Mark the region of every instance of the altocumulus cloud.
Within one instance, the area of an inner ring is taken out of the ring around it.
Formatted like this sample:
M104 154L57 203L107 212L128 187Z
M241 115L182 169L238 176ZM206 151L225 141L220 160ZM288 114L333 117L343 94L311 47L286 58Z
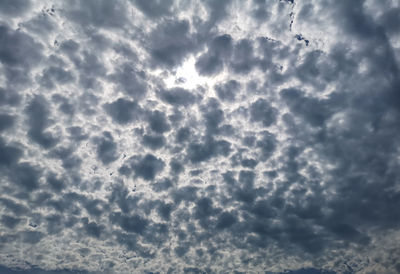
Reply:
M2 0L0 7L0 273L343 273L400 273L400 139L400 4L392 0L248 0L196 0L192 1L172 0L80 0L66 1Z

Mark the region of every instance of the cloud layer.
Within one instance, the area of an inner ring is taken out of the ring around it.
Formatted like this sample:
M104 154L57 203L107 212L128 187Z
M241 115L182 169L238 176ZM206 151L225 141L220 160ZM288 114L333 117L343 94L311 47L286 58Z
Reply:
M84 0L64 1L5 0L0 2L0 259L0 272L11 273L23 268L23 273L284 273L400 273L400 210L400 141L400 7L398 2L389 0L321 1L306 0L132 1Z

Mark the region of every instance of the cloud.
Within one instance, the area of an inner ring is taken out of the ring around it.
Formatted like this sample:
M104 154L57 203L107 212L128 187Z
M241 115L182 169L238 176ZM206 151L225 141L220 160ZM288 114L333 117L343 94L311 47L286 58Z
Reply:
M192 37L190 33L190 23L186 20L175 20L165 19L162 23L158 24L156 28L149 34L149 53L152 59L153 66L158 66L170 68L175 67L180 64L182 60L186 57L188 53L194 51L196 48L196 37Z
M103 106L108 115L110 115L114 121L121 124L125 124L138 119L142 113L142 111L140 107L136 102L128 100L121 98L120 98L115 101L110 103L108 103L104 104Z
M165 165L165 163L160 159L151 154L146 154L145 156L135 159L134 164L133 162L132 167L134 171L136 176L142 177L144 180L148 180L149 181L154 180L155 176L161 171L162 171Z
M50 125L51 121L48 119L49 113L47 100L41 96L35 96L29 104L25 109L25 113L27 117L27 121L29 129L28 132L28 137L34 142L46 149L53 147L58 141L51 133L45 132L46 128Z
M196 102L196 97L189 91L182 88L176 87L178 88L173 88L169 90L163 90L160 92L160 96L162 100L172 105L177 106L187 106L192 104Z
M146 15L152 18L162 17L163 16L170 15L171 13L171 7L173 3L174 2L170 0L164 1L153 1L135 0L137 1L133 1L136 7L142 12Z
M18 16L23 14L28 11L31 5L31 1L27 0L19 0L13 1L7 0L3 2L2 1L0 11L3 15L8 16Z
M18 1L0 3L0 110L0 272L11 273L294 273L398 273L399 181L399 82L398 5L393 1L285 1L160 1L124 0L113 3L106 1Z

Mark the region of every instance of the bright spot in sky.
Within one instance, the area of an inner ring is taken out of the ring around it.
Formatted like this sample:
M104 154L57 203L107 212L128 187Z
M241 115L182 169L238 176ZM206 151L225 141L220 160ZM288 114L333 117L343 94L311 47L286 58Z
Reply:
M195 66L195 59L192 55L190 58L186 59L181 66L177 68L176 73L165 79L165 83L168 88L176 87L177 86L188 89L193 89L200 85L210 84L210 78L201 76L197 72Z

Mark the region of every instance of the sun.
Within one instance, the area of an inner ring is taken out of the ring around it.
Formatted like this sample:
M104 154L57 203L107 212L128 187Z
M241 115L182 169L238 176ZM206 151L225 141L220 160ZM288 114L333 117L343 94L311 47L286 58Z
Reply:
M175 73L169 77L165 79L165 83L168 88L177 87L181 87L187 89L193 89L199 86L202 86L211 81L208 77L204 77L198 74L195 67L195 57L191 56L184 61L181 66L177 68Z

